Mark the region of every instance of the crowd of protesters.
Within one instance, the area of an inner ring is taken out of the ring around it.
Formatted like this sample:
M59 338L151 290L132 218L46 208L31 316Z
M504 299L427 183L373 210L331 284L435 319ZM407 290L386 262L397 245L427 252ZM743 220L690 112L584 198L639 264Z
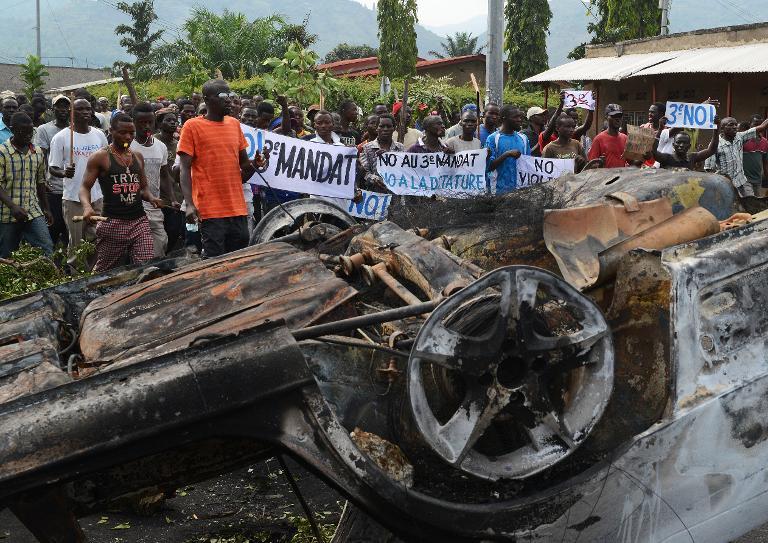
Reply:
M488 191L500 194L517 189L517 160L524 155L574 160L576 172L593 167L703 168L726 175L741 196L764 195L768 173L768 141L764 136L768 123L758 114L741 124L732 117L722 119L708 146L697 151L691 131L665 127L664 103L650 105L647 125L657 136L643 163L625 160L627 137L622 106L609 103L604 109L604 128L591 140L588 135L597 112L564 108L563 94L557 108L530 107L525 111L513 104L486 104L481 113L475 104L465 104L453 119L438 109L414 124L411 106L378 104L364 113L353 100L345 100L334 113L313 105L306 109L280 96L274 103L259 96L237 96L223 80L210 80L188 98L135 103L127 96L121 96L114 109L105 97L96 98L83 88L71 96L59 95L50 100L38 93L30 100L7 93L0 94L0 257L7 258L23 240L51 256L56 246L68 248L70 264L82 239L96 241L94 269L98 273L128 262L137 263L160 257L186 245L195 246L210 258L245 247L257 221L269 208L302 195L281 191L265 191L247 182L266 157L249 160L243 127L256 128L317 143L358 148L358 188L384 192L388 190L377 170L378 155L384 152L453 153L487 148Z

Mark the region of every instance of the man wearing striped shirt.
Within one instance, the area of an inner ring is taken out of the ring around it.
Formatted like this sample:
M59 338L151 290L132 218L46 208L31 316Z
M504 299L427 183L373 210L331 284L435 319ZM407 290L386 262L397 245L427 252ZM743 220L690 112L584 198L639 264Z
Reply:
M755 196L753 187L748 181L744 172L743 153L744 142L760 138L759 134L768 128L768 118L759 125L742 132L738 132L738 123L736 119L731 117L726 117L721 122L719 145L717 153L708 158L705 163L705 171L715 171L729 178L741 197Z
M6 258L17 249L22 239L33 246L40 247L47 256L53 254L53 245L47 225L52 223L46 195L45 158L43 151L32 146L33 120L24 113L15 113L11 119L12 135L9 139L0 145L0 258Z

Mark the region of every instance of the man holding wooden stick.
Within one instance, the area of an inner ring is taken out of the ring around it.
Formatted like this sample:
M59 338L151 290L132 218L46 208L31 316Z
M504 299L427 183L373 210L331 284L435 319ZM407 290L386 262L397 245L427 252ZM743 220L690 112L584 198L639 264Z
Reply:
M50 145L49 160L49 172L54 177L63 179L62 209L69 236L69 264L74 262L74 251L83 239L92 240L96 238L94 225L74 221L74 217L85 213L81 204L80 191L88 160L95 152L106 147L108 143L103 131L90 126L92 108L89 101L81 98L73 101L70 126L53 135ZM101 212L103 202L101 188L97 185L92 188L89 201L96 212Z
M93 273L103 272L118 266L128 256L133 264L145 262L153 258L153 241L149 222L141 200L148 202L156 209L162 207L162 201L151 194L145 173L142 155L131 150L130 146L135 136L135 127L133 119L124 113L118 113L112 118L111 131L113 142L105 149L98 150L89 159L79 195L83 205L83 221L88 222L99 220L96 230L96 262ZM105 220L97 216L90 200L91 192L97 181L104 196L103 213Z

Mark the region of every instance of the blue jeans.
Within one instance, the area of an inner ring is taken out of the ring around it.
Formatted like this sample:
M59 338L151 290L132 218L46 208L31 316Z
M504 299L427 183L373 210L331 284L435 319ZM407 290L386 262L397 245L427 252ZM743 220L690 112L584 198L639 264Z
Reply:
M23 240L35 247L40 247L47 256L53 255L53 243L51 239L46 221L42 215L29 221L24 222L0 223L0 258L6 258L19 247L21 241Z

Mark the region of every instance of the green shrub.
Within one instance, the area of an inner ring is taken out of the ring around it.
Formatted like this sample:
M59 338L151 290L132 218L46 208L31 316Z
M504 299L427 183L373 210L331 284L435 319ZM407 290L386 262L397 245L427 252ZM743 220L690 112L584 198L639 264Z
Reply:
M325 97L325 109L336 110L341 102L346 99L352 99L366 112L372 111L374 105L383 102L390 106L395 102L394 93L383 99L379 96L380 80L374 77L368 78L338 79L338 86ZM189 94L181 82L159 79L137 84L137 92L142 99L154 99L160 96L175 98ZM543 93L539 91L531 91L519 87L504 90L504 103L513 103L525 109L534 105L543 107L544 103ZM261 95L269 99L275 98L269 95L263 76L256 76L251 78L230 81L231 89L241 95ZM446 96L457 108L466 103L475 103L475 93L470 84L462 86L451 86L444 90ZM90 91L96 96L107 96L113 104L117 102L118 84L94 86ZM403 81L394 81L392 87L398 89L398 95L402 95ZM436 107L436 102L428 104L431 108ZM126 92L124 86L120 86L122 94ZM301 104L305 109L312 104Z
M66 260L64 252L60 249L51 257L46 257L41 249L22 243L20 247L12 253L9 259L0 259L0 299L4 299L23 295L71 281L89 275L86 265L87 258L94 253L95 247L92 243L85 241L74 251L76 260L72 276L66 273L55 263Z

